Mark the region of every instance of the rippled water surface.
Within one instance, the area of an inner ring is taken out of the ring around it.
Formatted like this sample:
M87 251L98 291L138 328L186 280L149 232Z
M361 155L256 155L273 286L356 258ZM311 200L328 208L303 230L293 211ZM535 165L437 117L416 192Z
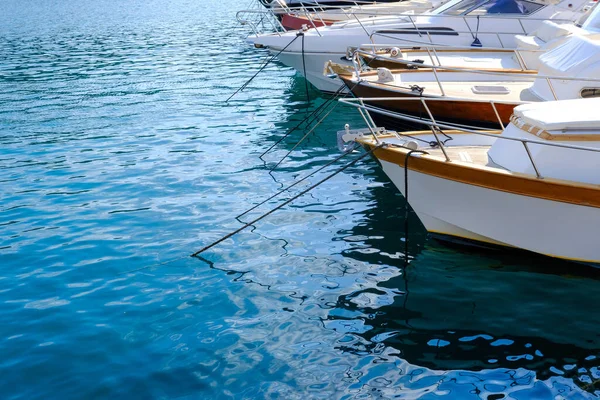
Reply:
M600 330L597 315L600 281L597 273L540 257L448 247L428 238L412 213L406 225L403 199L371 160L365 159L260 223L204 253L205 261L188 255L242 225L234 217L279 189L339 156L334 133L346 124L361 125L354 111L340 106L270 175L269 170L308 130L301 129L276 145L280 138L307 115L304 80L282 65L272 64L229 103L224 100L257 71L267 54L244 43L246 31L235 23L235 11L247 5L240 0L33 0L0 2L0 361L1 398L258 398L302 399L337 398L582 399L600 397ZM310 110L327 100L311 90ZM404 267L405 229L412 263ZM333 165L310 179L313 183L334 169ZM274 149L261 160L258 155L275 144ZM260 212L279 204L273 199ZM310 186L302 182L292 194Z

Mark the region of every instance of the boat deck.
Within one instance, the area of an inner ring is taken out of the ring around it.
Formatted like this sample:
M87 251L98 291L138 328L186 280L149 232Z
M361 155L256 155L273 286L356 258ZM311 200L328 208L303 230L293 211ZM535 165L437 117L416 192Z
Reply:
M471 50L467 51L453 50L455 51L443 50L438 50L435 52L430 52L419 50L403 50L403 58L399 61L406 60L423 60L425 64L445 66L446 67L477 69L481 68L494 69L510 69L522 72L523 69L520 63L515 60L513 50L498 51L475 51ZM386 53L378 55L378 60L383 61L397 62L398 58L391 57Z
M470 163L481 166L504 169L506 169L490 160L488 156L488 152L492 146L445 146L444 148L451 161L456 161L466 163ZM431 156L445 160L445 156L440 148L420 147L419 149L427 152Z
M442 84L446 98L474 99L480 101L497 101L518 103L524 101L539 101L539 99L532 95L528 89L532 86L532 82L498 82L482 81L480 82L473 81L469 82L442 82ZM424 88L423 95L430 96L442 96L442 93L437 82L409 81L405 81L393 83L380 83L373 79L371 83L376 87L380 87L385 90L401 93L406 93L408 88L414 85L419 86ZM498 93L486 92L485 89L490 87L504 89L507 93ZM484 90L478 92L473 88L483 88Z

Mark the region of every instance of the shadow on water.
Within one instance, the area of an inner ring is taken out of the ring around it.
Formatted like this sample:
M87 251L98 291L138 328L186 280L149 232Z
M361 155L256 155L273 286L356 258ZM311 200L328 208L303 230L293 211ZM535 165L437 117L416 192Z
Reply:
M582 389L591 393L600 390L598 371L600 364L600 332L594 315L600 271L522 251L478 248L431 239L411 209L407 221L404 198L373 161L370 165L359 172L378 184L361 187L361 196L369 206L353 214L357 223L351 228L337 231L333 241L348 243L340 254L347 259L373 265L396 266L399 272L393 277L337 297L337 301L322 306L330 311L321 321L326 329L343 332L356 338L335 348L344 352L360 356L382 354L382 348L411 364L437 370L481 371L503 369L532 371L538 380L561 377L571 380ZM290 156L297 161L314 162L317 157L330 158L335 145L335 132L348 123L355 127L365 126L361 118L351 107L338 106L334 113L324 120L305 146L299 148ZM330 97L310 89L310 106L307 112L304 79L296 74L286 92L289 101L283 105L284 112L267 134L260 138L262 145L274 143ZM289 151L308 129L303 127L278 144L274 151ZM286 164L282 170L303 169L296 163L293 168ZM406 266L405 253L412 261ZM245 280L243 272L237 279Z
M288 100L283 106L285 113L274 120L274 128L268 136L263 137L263 140L275 142L285 135L294 130L289 136L278 145L279 148L289 150L312 128L318 124L317 128L305 139L305 145L299 148L307 148L314 145L331 148L336 148L336 132L343 129L346 122L353 127L366 127L363 120L355 109L340 103L338 99L344 95L325 94L308 85L308 103L305 88L305 80L300 74L296 74L290 78L290 83L283 95Z
M324 322L325 326L347 326L351 321L362 320L365 327L350 333L363 339L339 348L346 352L359 354L376 353L384 346L389 347L409 363L437 370L467 370L476 371L495 368L524 369L534 371L540 380L556 375L571 379L589 393L600 389L600 381L594 375L600 365L600 333L595 315L600 271L587 267L526 252L482 249L457 245L448 245L429 239L414 214L410 213L409 254L415 258L406 268L402 258L404 230L403 198L391 183L368 189L373 206L362 213L362 222L343 234L360 239L360 247L343 252L345 256L367 263L397 265L399 274L373 287L340 296Z

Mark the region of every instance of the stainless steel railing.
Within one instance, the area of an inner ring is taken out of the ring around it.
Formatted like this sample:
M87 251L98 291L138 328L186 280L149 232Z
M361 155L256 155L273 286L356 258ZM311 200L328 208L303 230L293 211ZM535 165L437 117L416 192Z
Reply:
M381 144L381 140L378 136L392 133L398 138L404 137L409 139L411 135L406 135L393 131L385 131L381 134L381 129L378 128L369 114L371 112L384 115L406 121L429 126L435 139L447 162L453 161L449 156L443 141L440 140L437 134L437 130L446 129L456 130L464 132L483 136L492 137L496 139L520 142L523 146L526 152L538 179L544 178L535 162L528 146L532 144L554 147L600 153L600 149L592 147L579 146L563 143L522 138L516 138L499 135L500 131L495 133L491 133L483 128L454 124L437 121L431 112L427 103L442 101L449 101L448 99L416 98L352 98L340 99L339 101L358 109L369 129L376 143ZM365 101L371 102L378 101L420 102L428 114L429 119L418 118L413 116L387 110L365 103ZM501 125L504 129L502 122L496 108L496 104L513 104L513 103L502 101L479 100L473 99L468 102L488 103L492 107Z
M555 100L566 100L558 97L552 81L588 82L596 83L600 88L600 78L591 78L579 77L561 76L537 74L530 74L515 72L500 72L462 67L457 67L438 65L419 63L407 60L397 59L395 61L403 64L416 66L419 68L424 68L431 69L433 73L437 84L443 97L446 97L444 86L444 81L439 78L438 70L446 72L459 72L492 76L510 77L513 81L518 80L544 80L548 86L548 88ZM361 78L361 72L360 65L355 56L353 60L357 83ZM385 83L379 83L383 85L388 85Z
M474 50L480 52L502 54L508 54L512 55L522 71L530 70L522 53L535 54L542 54L547 51L543 49L532 50L526 49L511 49L490 47L474 49L472 46L455 46L431 44L425 44L416 49L410 49L419 52L427 53L431 65L442 68L449 67L443 65L440 59L440 54L444 54L460 52L471 52ZM360 67L368 67L364 65L362 59L365 57L371 57L383 61L402 62L403 59L398 57L390 58L382 55L378 52L390 50L392 48L397 47L397 44L381 44L362 44L352 49L352 54L356 57L356 61ZM406 48L399 48L399 50L409 50Z
M499 32L500 34L526 34L530 32L524 27L528 22L543 21L550 19L530 16L526 17L495 15L469 16L444 14L446 13L434 14L429 12L417 13L370 9L364 8L358 5L358 9L341 8L333 6L318 5L318 11L311 10L305 6L295 7L286 7L278 9L250 9L238 11L236 18L242 24L250 25L249 15L269 15L276 19L279 14L289 14L304 17L307 21L307 27L317 29L325 24L324 17L326 13L334 11L342 13L346 16L345 22L356 21L370 39L378 31L369 31L363 23L369 17L393 17L406 20L415 28L420 36L429 36L431 44L431 35L423 28L419 31L417 18L421 17L460 20L466 28L463 33L474 35L498 32L484 32L472 27L477 25L477 21L483 23L487 20L512 21L518 23L518 28L505 32ZM581 6L578 10L568 10L574 14L573 18L552 18L551 20L558 23L572 23L581 17L585 7ZM282 31L286 30L281 26Z

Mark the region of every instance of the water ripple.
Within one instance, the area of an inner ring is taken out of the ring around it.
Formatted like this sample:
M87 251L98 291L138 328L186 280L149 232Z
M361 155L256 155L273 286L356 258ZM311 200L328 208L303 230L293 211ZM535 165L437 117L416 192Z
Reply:
M556 261L522 255L474 253L429 242L414 214L410 214L406 233L402 198L371 161L355 165L306 196L204 254L205 261L187 255L241 226L233 217L338 156L334 133L347 123L359 127L361 119L343 105L271 174L267 171L285 155L305 132L302 128L275 146L262 162L258 157L306 116L304 81L288 68L274 62L245 89L225 104L225 100L255 73L267 54L244 43L246 32L235 23L235 11L247 6L239 1L146 0L48 1L0 1L0 118L0 347L3 397L8 398L312 398L453 398L500 399L589 398L600 396L600 331L594 315L599 276ZM279 203L273 200L245 218L249 220ZM326 101L311 89L312 110ZM283 195L287 199L308 187L306 183ZM329 172L323 171L310 179L315 183Z

